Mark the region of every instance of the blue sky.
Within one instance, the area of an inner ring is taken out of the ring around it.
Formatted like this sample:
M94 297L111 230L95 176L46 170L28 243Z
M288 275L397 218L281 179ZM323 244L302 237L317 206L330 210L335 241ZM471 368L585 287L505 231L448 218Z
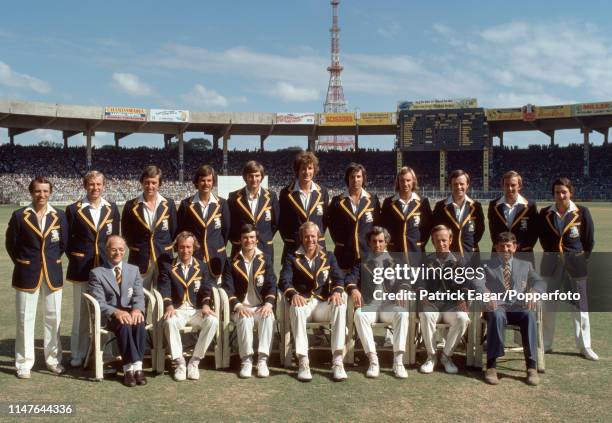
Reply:
M194 1L172 2L82 2L20 2L4 8L0 33L0 100L19 99L55 103L185 109L207 111L322 112L328 80L330 9L329 1L234 1L228 2ZM578 2L488 1L437 2L342 0L340 6L341 60L345 68L342 76L349 110L374 111L394 111L397 101L476 96L483 107L515 107L530 103L538 105L612 100L612 30L608 29L612 6L603 1ZM45 139L59 141L62 135L53 131L39 131L17 137L20 144ZM509 143L548 142L546 135L535 133L506 134ZM163 145L161 136L130 136L121 141L126 145ZM392 140L388 137L360 138L362 146L390 148ZM306 139L270 138L268 148L306 144ZM231 147L255 147L259 142L255 138L233 137ZM556 136L562 142L582 140L578 131L564 131ZM112 143L112 134L97 133L96 145ZM0 142L7 142L6 130L0 130ZM591 136L598 144L600 135ZM77 136L71 142L83 143Z

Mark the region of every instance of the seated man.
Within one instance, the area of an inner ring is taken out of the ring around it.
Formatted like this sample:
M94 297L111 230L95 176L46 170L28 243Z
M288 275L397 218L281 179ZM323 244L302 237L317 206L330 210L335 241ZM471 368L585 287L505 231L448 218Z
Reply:
M256 322L258 333L258 352L257 373L258 377L269 377L269 372L267 364L274 328L274 307L276 300L276 278L273 271L273 263L269 255L265 255L258 247L258 233L254 224L244 224L240 230L240 242L241 248L235 256L225 265L222 286L229 298L231 316L237 327L239 352L242 362L240 377L245 378L251 377L253 357L253 329Z
M122 262L126 249L126 241L120 235L111 235L107 240L105 245L106 249L107 263L103 266L92 269L89 276L89 292L99 303L103 324L116 335L119 351L122 358L124 375L123 383L130 388L136 385L146 385L147 381L142 368L142 364L146 342L145 335L145 304L143 288L143 281L137 266Z
M286 298L290 303L290 313L291 327L295 342L295 347L299 362L298 379L302 381L310 381L312 378L309 366L307 329L306 325L308 321L323 322L331 322L332 330L331 348L333 356L332 364L333 378L337 380L343 380L347 378L343 363L343 353L345 345L346 319L346 306L343 296L344 275L340 269L333 254L324 250L317 241L321 235L318 226L313 222L307 221L300 226L298 234L301 244L293 254L288 254L284 257L279 286Z
M420 366L420 371L425 374L432 373L437 363L435 338L437 322L442 321L450 326L445 338L444 347L440 359L447 373L454 374L459 371L451 359L457 343L464 334L470 322L465 301L456 301L451 298L443 297L430 300L425 298L420 301L421 309L419 313L420 325L424 343L427 351L427 360ZM466 289L468 284L444 277L448 272L461 266L462 260L455 257L450 251L450 246L452 242L452 231L444 225L436 225L431 232L432 242L436 251L425 259L426 277L419 280L417 286L419 298L426 293L428 297L440 294L456 293Z
M215 313L210 307L210 303L213 281L209 274L207 266L201 261L193 256L195 250L199 248L198 242L192 232L184 231L176 235L175 244L179 256L170 263L166 262L162 264L158 284L159 290L163 298L165 310L163 317L166 336L170 347L171 357L176 366L174 376L175 381L183 381L187 378L194 380L199 379L199 362L204 356L217 330L219 323ZM189 324L199 332L198 338L193 353L187 367L184 358L180 330Z
M507 324L519 324L527 370L527 382L530 386L539 384L539 378L536 367L536 350L537 346L536 317L534 311L535 303L490 301L487 306L487 368L485 372L485 381L490 384L495 385L499 383L496 368L496 359L504 355L504 332ZM514 234L510 232L503 232L497 235L495 246L496 255L490 261L485 268L485 291L499 294L509 290L514 290L520 293L531 291L546 292L546 285L542 278L534 271L532 263L514 257L517 247L517 240Z
M392 324L393 331L394 373L397 378L403 379L408 377L403 361L408 331L409 315L408 310L400 305L374 299L374 289L381 289L373 283L373 274L374 268L394 267L394 261L386 250L390 237L387 230L379 226L374 226L366 236L367 243L369 248L363 260L363 264L357 263L352 272L348 274L345 281L347 294L351 296L356 309L354 319L357 332L369 361L369 367L366 373L366 377L375 378L379 376L379 364L371 324L381 322ZM383 292L395 292L399 290L394 279L384 281L382 287Z

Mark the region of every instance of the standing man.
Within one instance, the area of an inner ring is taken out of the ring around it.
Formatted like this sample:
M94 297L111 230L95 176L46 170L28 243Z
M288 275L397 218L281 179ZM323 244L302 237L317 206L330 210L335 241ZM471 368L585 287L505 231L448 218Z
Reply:
M241 174L247 186L229 194L228 203L231 216L231 222L229 238L232 244L231 257L235 256L241 248L241 228L246 224L254 224L258 234L258 248L274 263L274 252L273 239L278 227L280 213L279 202L275 193L260 186L265 176L265 169L259 162L252 160L246 163Z
M468 257L473 253L479 251L478 244L484 233L485 227L484 216L481 203L472 199L467 196L467 192L470 184L470 176L464 171L460 169L452 171L449 177L450 181L451 194L447 199L438 201L434 207L433 216L433 221L434 225L444 225L452 231L452 243L449 250L455 252L462 256Z
M105 249L106 240L111 235L118 235L120 231L120 216L119 211L115 203L110 203L102 197L105 187L105 176L100 172L94 170L87 173L83 179L83 185L87 193L82 199L66 207L66 214L69 230L69 238L66 252L69 259L67 274L66 278L73 283L73 318L71 340L71 367L81 367L89 345L89 333L88 310L82 295L87 289L87 283L90 270L103 264L107 259Z
M457 344L466 331L470 321L467 311L466 302L449 298L430 300L426 297L420 301L419 320L424 343L427 351L427 360L420 366L420 371L425 374L432 373L437 363L435 338L436 334L436 325L440 320L450 326L446 335L443 349L440 360L447 373L454 374L459 371L452 360L452 355ZM467 291L468 285L467 281L454 278L449 279L444 276L451 269L454 275L456 269L462 266L462 260L455 257L451 252L450 248L453 236L451 230L443 225L438 225L432 228L431 237L436 252L426 258L425 264L427 272L427 278L423 278L416 283L420 299L425 294L434 296L438 293L446 294ZM435 273L434 269L441 269Z
M32 200L31 205L14 211L8 224L6 235L6 249L14 265L12 284L16 291L16 325L15 356L16 376L21 379L29 379L35 359L34 340L36 314L38 298L41 291L44 298L44 355L47 368L54 374L59 375L65 371L61 363L61 346L59 329L61 320L61 307L63 280L61 257L65 250L68 240L68 226L64 212L53 208L48 202L52 189L52 183L45 177L37 177L30 182L28 189Z
M251 378L254 351L253 350L253 335L254 325L257 324L258 336L258 350L257 373L258 377L269 377L269 372L267 364L274 330L274 308L276 301L276 277L273 271L273 263L270 257L266 255L258 248L258 233L254 224L244 224L240 231L240 241L241 249L225 267L222 286L228 295L231 317L237 327L239 354L242 361L240 377L245 378Z
M187 378L194 380L200 379L199 364L215 335L219 324L217 316L210 306L213 282L206 265L194 256L194 252L199 246L198 241L192 233L185 231L179 233L176 238L175 243L178 254L178 258L171 262L162 262L158 286L164 302L165 311L163 316L165 332L170 348L171 357L176 366L174 376L175 381L183 381ZM200 332L192 356L187 366L183 355L183 349L180 330L188 324Z
M356 163L350 163L345 172L345 182L348 189L344 193L334 197L331 202L325 216L326 224L330 229L331 236L335 244L334 254L342 271L349 271L365 255L367 248L366 234L370 232L379 219L380 209L380 204L376 195L371 195L364 189L366 182L367 174L364 166Z
M140 178L143 189L143 193L138 197L126 202L122 212L121 227L124 238L130 251L128 262L138 266L143 279L145 289L155 288L158 276L158 260L165 258L168 260L172 260L172 244L176 230L177 218L174 200L164 198L158 191L162 183L162 174L161 169L154 165L148 165L144 170Z
M98 301L102 318L102 324L114 333L117 339L118 349L122 358L124 375L123 383L127 386L146 385L147 381L142 368L142 364L146 342L145 314L145 304L142 278L137 267L123 262L126 246L125 240L121 236L112 235L107 239L106 246L107 263L92 270L89 276L89 292Z
M568 279L572 290L580 293L580 303L574 305L573 318L574 322L576 347L586 359L595 361L599 359L598 355L594 352L591 346L590 325L587 297L587 260L594 246L594 224L589 209L581 205L577 205L571 200L574 192L574 186L568 178L562 177L553 181L552 190L555 201L553 205L543 208L540 212L541 229L540 234L540 240L544 253L541 264L541 273L547 280L549 291L553 291L560 288L563 280ZM544 342L545 351L551 351L554 337L557 303L548 300L543 318Z
M487 320L487 368L485 372L485 381L490 384L495 385L499 383L496 367L496 359L505 355L504 348L504 340L505 328L507 324L519 325L527 371L527 382L530 386L539 384L539 377L537 371L536 351L537 345L536 317L534 311L535 303L494 301L487 303L487 312L485 316ZM542 278L534 271L532 263L513 257L518 247L516 236L509 231L498 234L495 243L496 254L484 268L485 272L485 292L497 294L501 299L506 291L513 290L518 294L529 292L536 292L543 293L547 288Z
M195 195L186 198L181 201L178 212L178 232L189 231L195 235L201 247L194 252L194 256L207 264L209 272L214 281L218 283L227 259L226 246L230 231L230 211L226 200L216 196L213 192L217 182L217 176L214 168L208 165L202 165L196 171L193 178L193 183L198 191Z
M488 216L489 233L493 244L493 249L495 252L495 245L498 235L503 232L510 232L514 234L517 240L517 251L521 253L528 253L532 261L533 259L533 248L538 239L539 218L537 208L535 202L524 198L520 193L522 186L522 176L515 171L508 171L503 176L502 181L503 195L489 203Z
M279 230L284 241L283 258L286 254L295 252L300 246L299 229L303 223L309 221L315 223L321 232L319 242L322 248L325 248L325 239L326 223L324 217L327 212L329 200L328 190L315 183L314 179L319 169L319 160L312 152L302 151L296 155L293 165L296 180L286 187L282 189L279 197L280 211Z
M317 225L313 222L305 222L300 227L298 232L301 242L294 254L287 254L284 258L280 277L279 286L290 305L290 322L299 364L298 379L302 381L310 381L312 378L309 366L308 351L308 341L306 325L308 321L331 322L332 337L331 342L333 379L340 381L347 378L343 363L343 353L345 345L346 319L346 303L344 298L344 277L333 254L325 251L319 243L321 234Z
M381 223L389 232L391 236L389 250L393 252L402 252L406 255L424 253L429 236L432 220L432 210L427 197L422 197L417 194L418 186L417 176L412 168L405 166L399 170L395 180L395 188L396 194L385 199L382 206Z

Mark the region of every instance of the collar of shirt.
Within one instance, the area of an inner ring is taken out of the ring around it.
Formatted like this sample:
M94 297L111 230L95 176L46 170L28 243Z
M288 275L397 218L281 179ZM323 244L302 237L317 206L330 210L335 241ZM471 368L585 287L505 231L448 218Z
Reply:
M448 252L442 261L440 258L435 252L436 261L441 265L443 265L450 262L452 263L456 263L457 262L457 258L451 253L453 252Z
M44 214L45 216L52 212L56 212L56 209L54 208L49 204L47 204L45 213ZM26 208L26 210L29 210L35 213L36 213L36 210L34 208L32 203L30 203Z
M178 264L181 268L185 268L185 266L188 268L192 266L193 266L193 257L191 257L189 261L186 265L179 259L177 262L177 266Z
M123 261L119 262L119 264L115 265L116 264L109 263L111 267L109 268L114 272L116 267L120 267L119 268L122 274L122 266L123 262L121 262Z
M244 188L244 192L247 199L249 201L257 200L262 194L262 187L260 186L256 194L255 198L251 198L251 196L250 192L246 186Z
M497 256L500 263L501 263L502 268L502 270L505 265L506 261L503 259L503 255L501 253L497 253ZM512 269L513 259L513 257L510 257L510 258L507 262L509 264L509 268Z
M264 253L260 250L260 249L256 247L255 250L253 257L253 259L249 260L247 259L243 253L242 248L239 252L240 257L241 257L244 262L252 262L255 257L256 256Z
M368 198L370 195L366 190L362 188L361 191L359 199L360 200L363 198ZM343 196L350 199L350 194L348 190L345 190L343 194Z
M459 207L454 201L452 195L449 195L445 202L445 205L453 204L455 207ZM466 195L465 194L463 204L461 207L467 203L473 203L473 200L469 197Z
M500 197L496 203L496 205L504 204L510 208L511 208L519 204L526 205L528 204L528 201L521 195L519 193L517 199L513 205L510 205L508 201L507 200L505 195Z
M301 189L298 178L294 181L293 190L293 191L306 192ZM320 191L320 186L313 181L311 181L310 186L310 192L315 191Z
M561 215L556 206L556 204L553 204L551 208L552 211L561 219L568 213L575 211L578 209L574 202L572 201L570 201L569 206L565 213L562 215Z
M312 259L309 259L306 255L306 253L303 247L304 246L300 246L295 252L296 255L300 255L303 256L308 262L310 266L312 263L319 254L321 250L321 249L320 245L317 245L316 253Z
M398 200L402 205L408 205L411 201L415 200L419 200L420 202L420 197L417 193L413 192L412 192L410 197L407 202L405 201L397 194L394 195L392 200L394 201Z
M110 206L110 203L109 203L103 198L100 199L100 202L97 208L93 206L93 205L89 200L87 196L84 196L81 200L81 204L82 208L89 207L96 209L100 209L103 206Z
M210 194L208 203L206 205L200 200L199 193L196 193L192 198L192 203L200 203L201 206L204 207L207 205L214 204L218 203L218 201L214 194L212 193Z
M161 194L157 193L156 196L155 208L157 209L157 208L161 202L166 201L167 201ZM138 202L141 203L145 203L144 195L145 194L141 193L138 198Z

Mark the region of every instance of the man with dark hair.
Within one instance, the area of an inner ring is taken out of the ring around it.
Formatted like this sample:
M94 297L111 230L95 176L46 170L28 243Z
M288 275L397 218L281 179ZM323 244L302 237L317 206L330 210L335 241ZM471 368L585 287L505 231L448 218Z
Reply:
M300 245L301 241L298 234L298 230L303 223L310 221L317 225L321 233L319 243L325 249L325 240L324 235L327 227L324 217L327 212L329 197L328 190L313 181L319 169L319 160L312 152L303 151L297 154L293 164L296 180L281 190L279 198L280 210L279 230L284 243L283 259L287 253L293 253Z
M231 216L231 227L229 237L232 244L231 257L235 256L241 248L241 228L246 224L254 224L258 233L258 248L269 257L273 263L274 257L273 239L278 227L280 212L278 197L274 192L260 186L265 177L264 167L257 161L251 160L246 163L243 169L242 176L246 186L229 194L228 199L228 204Z
M153 165L145 167L140 179L144 191L136 198L127 201L122 211L121 226L123 236L130 251L128 263L137 265L143 278L144 287L149 289L156 284L158 276L158 260L166 258L171 261L172 255L172 244L176 230L177 221L175 204L173 200L164 198L158 191L162 183L162 176L161 169Z
M366 234L371 231L373 226L379 222L380 204L377 196L369 193L365 190L367 174L363 165L355 163L350 163L345 172L345 182L348 190L334 197L329 206L325 218L326 224L330 231L331 236L335 244L334 253L340 267L345 271L350 270L366 252L367 248Z
M194 256L203 261L207 266L212 278L218 283L227 258L226 251L226 246L230 230L230 213L227 201L217 196L213 192L217 182L217 176L214 168L208 165L203 165L198 168L193 178L193 184L199 192L182 200L178 210L178 231L189 231L195 235L200 244L200 248L195 251Z
M254 224L244 224L240 230L240 242L241 248L225 266L222 287L228 295L231 317L236 325L239 353L242 361L240 373L240 377L245 378L251 377L253 361L253 331L256 323L258 332L258 351L257 374L260 378L270 376L267 364L274 330L274 308L276 301L276 277L273 271L273 263L270 257L265 254L258 248L258 233Z
M66 207L66 216L69 228L69 238L66 252L69 261L66 279L73 282L73 319L71 339L71 366L80 368L85 357L89 343L89 334L88 311L82 293L86 292L89 273L92 269L105 263L106 259L105 244L108 236L120 234L120 215L117 205L109 202L102 197L105 186L105 176L100 172L94 170L89 172L84 176L83 183L86 193L80 200Z
M44 298L44 355L47 368L54 374L59 375L65 371L61 363L62 352L59 331L61 319L61 309L63 278L61 259L68 241L68 226L64 212L53 208L49 203L49 198L52 193L52 184L47 178L37 177L29 183L29 190L32 200L31 204L14 212L9 221L5 237L6 249L14 265L12 284L16 291L16 310L17 314L15 348L15 364L17 378L29 380L35 359L34 341L36 313L38 298L41 291Z

